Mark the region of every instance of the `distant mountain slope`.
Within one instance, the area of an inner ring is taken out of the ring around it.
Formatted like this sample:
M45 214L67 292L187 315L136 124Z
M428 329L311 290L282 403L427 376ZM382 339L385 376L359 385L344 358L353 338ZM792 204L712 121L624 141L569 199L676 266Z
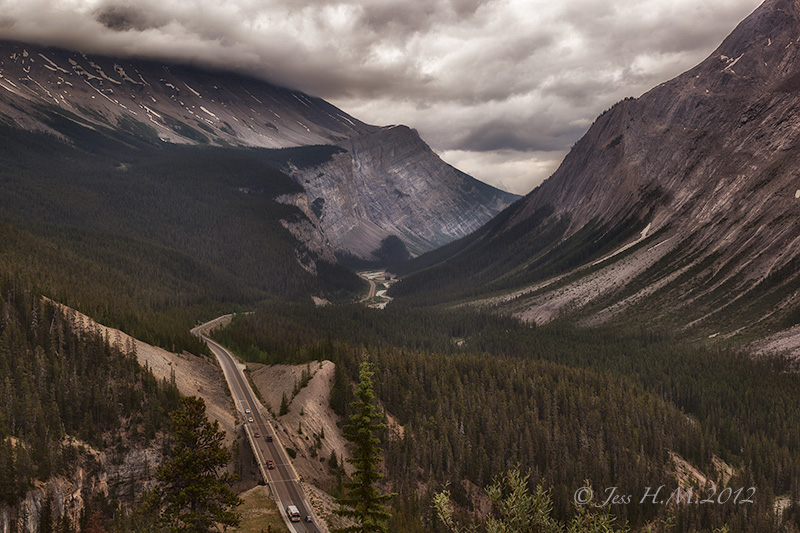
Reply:
M377 129L361 122L320 99L242 76L146 61L124 60L1 40L0 86L3 99L0 112L27 129L52 130L35 111L44 104L51 104L74 115L77 120L89 126L123 128L132 121L147 125L158 138L175 143L253 146L272 148L333 143L348 138L351 134Z
M304 162L285 160L282 165L308 192L283 199L299 206L322 233L313 236L306 230L294 231L314 246L323 249L329 240L336 250L368 258L386 236L398 235L414 253L420 253L473 232L516 198L461 173L444 163L410 128L385 129L363 123L321 99L243 76L159 63L94 56L14 42L0 42L0 120L28 130L43 131L67 139L71 134L53 124L54 112L81 126L99 131L114 130L124 131L155 143L165 142L197 145L278 148L329 145L342 149L333 161Z
M203 347L187 331L198 317L215 315L236 305L251 305L263 299L297 300L314 295L348 298L362 286L358 277L308 248L286 229L288 223L300 228L309 222L296 207L276 202L275 197L300 190L296 182L273 167L273 151L163 144L153 146L121 133L117 139L53 116L53 124L73 137L71 145L52 136L0 125L0 259L0 264L45 290L45 295L149 342L171 349L199 352Z
M636 99L626 99L600 116L550 179L473 236L433 254L419 263L420 268L440 264L394 289L418 302L449 294L451 298L478 298L485 304L497 305L526 320L543 322L566 312L580 312L592 323L620 318L657 320L664 324L702 328L710 334L737 332L750 326L762 332L792 324L798 315L796 295L800 287L800 183L795 163L800 153L797 118L800 107L800 1L768 0L738 27L709 58L691 70Z

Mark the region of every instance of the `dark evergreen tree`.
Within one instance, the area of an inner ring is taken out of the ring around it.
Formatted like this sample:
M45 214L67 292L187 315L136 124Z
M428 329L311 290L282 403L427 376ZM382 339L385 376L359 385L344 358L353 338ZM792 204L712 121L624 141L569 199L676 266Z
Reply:
M161 523L168 531L185 532L203 532L215 530L217 523L225 527L238 525L240 519L233 509L242 502L230 488L234 476L226 472L221 472L231 459L231 453L223 444L225 433L220 429L217 421L209 422L206 417L204 400L196 397L181 398L180 407L172 413L173 427L173 439L166 462L155 471L159 485L155 493L161 512Z
M40 531L53 531L54 527L52 503L51 496L47 495L44 500L40 509L40 519L39 524Z
M355 445L352 458L345 459L356 468L351 481L345 483L346 495L337 500L339 507L336 514L353 520L357 524L336 531L357 533L380 532L387 532L386 524L391 516L385 504L395 494L382 494L376 486L377 482L385 476L377 469L381 461L379 444L381 440L375 435L386 426L380 421L384 416L376 409L372 378L373 374L369 361L365 360L360 367L360 380L354 394L355 399L351 406L350 424L344 427L344 437Z
M289 408L289 406L287 398L285 394L283 394L279 412L279 416L282 416L288 414Z
M105 533L106 531L103 525L103 518L101 512L95 509L89 516L84 510L84 514L88 516L85 527L82 527L81 531L88 533Z
M383 264L389 266L395 266L409 260L411 256L402 240L395 235L390 235L382 240L379 247L373 253L379 260Z

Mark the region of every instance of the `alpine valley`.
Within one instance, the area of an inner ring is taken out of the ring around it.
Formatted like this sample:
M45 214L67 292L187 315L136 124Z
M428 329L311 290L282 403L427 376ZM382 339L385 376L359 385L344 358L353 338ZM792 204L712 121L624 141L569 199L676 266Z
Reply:
M766 0L700 65L636 98L626 98L599 116L550 178L522 199L489 186L444 163L410 127L369 125L318 98L241 75L155 61L96 56L17 41L0 44L0 532L215 531L237 522L236 531L547 532L799 532L800 526L800 177L794 163L800 155L800 0ZM203 405L217 435L184 448L186 405ZM206 468L202 484L189 457L209 443L222 464ZM221 499L203 498L223 483L241 498L212 516Z
M768 1L752 14L702 64L635 99L625 99L603 113L575 146L553 176L481 230L418 261L415 269L438 265L395 289L398 294L418 293L420 301L467 300L476 305L498 307L526 322L543 324L566 314L585 324L640 321L643 316L659 325L687 330L696 335L761 337L795 325L800 317L797 296L800 285L800 184L794 163L800 150L796 129L800 56L796 44L800 19L796 1ZM800 337L788 343L800 350Z

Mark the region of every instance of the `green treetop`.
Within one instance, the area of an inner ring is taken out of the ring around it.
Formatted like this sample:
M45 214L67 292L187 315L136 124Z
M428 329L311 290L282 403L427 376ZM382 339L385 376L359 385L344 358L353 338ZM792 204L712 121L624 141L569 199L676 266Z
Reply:
M204 400L196 397L181 398L180 407L172 413L173 429L173 440L166 462L156 470L156 476L159 484L156 490L156 498L159 504L161 525L169 531L182 532L203 532L223 530L239 524L239 516L232 510L242 502L230 488L234 476L222 471L231 459L231 453L223 444L225 433L220 430L217 420L212 423L206 418Z
M381 461L379 444L381 440L375 435L386 426L381 421L383 417L376 407L372 381L373 374L369 361L365 360L360 367L360 380L354 394L356 400L351 404L352 412L349 423L344 429L344 437L355 445L352 458L345 459L354 466L355 470L351 481L345 483L346 495L336 501L340 505L336 513L354 521L356 525L339 529L338 532L366 533L387 531L386 523L391 516L384 503L395 494L382 494L375 484L385 476L377 469Z

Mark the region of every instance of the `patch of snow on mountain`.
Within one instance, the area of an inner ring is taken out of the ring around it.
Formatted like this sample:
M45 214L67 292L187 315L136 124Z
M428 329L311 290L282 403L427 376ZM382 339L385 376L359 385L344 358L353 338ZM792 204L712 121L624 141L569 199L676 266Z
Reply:
M338 114L338 118L339 117L351 125L351 126L356 127L356 124L346 116L341 114Z
M74 72L79 76L84 77L88 80L96 79L100 80L101 78L92 74L87 71L79 64L73 59L69 59L69 61L72 66Z
M189 84L184 83L185 86L193 93L197 96L197 97L202 98L201 94L188 85Z
M302 104L307 107L310 107L309 104L302 99L298 96L294 94L292 96Z
M44 66L51 69L52 70L57 71L68 74L70 73L65 69L59 66L51 60L44 55L40 53L38 55L48 63L53 68L51 68L46 65Z
M200 106L200 109L211 116L218 119L218 117L213 113L207 109L203 106Z
M89 63L91 67L95 69L101 76L103 78L117 85L121 85L121 82L108 76L98 64L94 62L90 61Z
M142 85L142 83L134 80L129 76L128 76L123 67L115 63L113 68L115 72L119 75L122 80L137 85Z

